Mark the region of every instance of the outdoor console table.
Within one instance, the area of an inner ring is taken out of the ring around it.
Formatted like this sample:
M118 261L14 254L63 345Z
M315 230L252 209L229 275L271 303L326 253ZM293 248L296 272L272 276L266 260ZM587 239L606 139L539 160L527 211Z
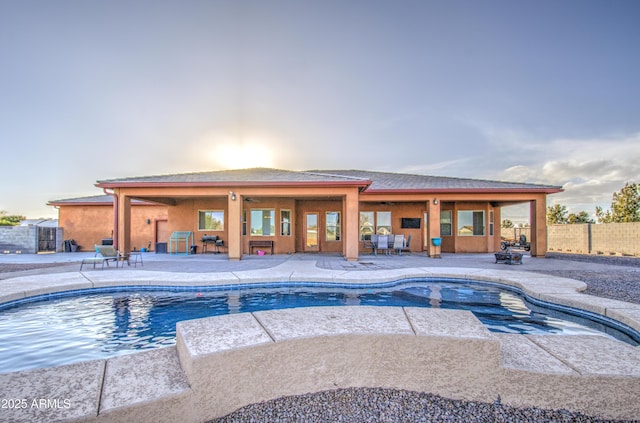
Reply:
M142 252L140 251L133 251L129 253L129 261L133 261L134 267L137 267L138 261L143 267L143 263Z
M249 243L250 254L252 254L253 250L253 248L257 247L270 248L271 250L271 255L275 254L274 253L274 241L272 240L250 240Z
M522 264L522 260L523 254L516 252L499 252L495 253L496 263L503 262L510 264Z

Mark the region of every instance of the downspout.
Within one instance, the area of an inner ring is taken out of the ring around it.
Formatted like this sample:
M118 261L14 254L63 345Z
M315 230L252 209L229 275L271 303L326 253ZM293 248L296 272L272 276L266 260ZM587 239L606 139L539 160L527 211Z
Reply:
M106 195L110 195L113 196L114 217L113 230L112 232L113 246L117 251L118 247L118 230L119 226L118 224L119 218L118 220L119 214L118 212L119 208L119 199L117 194L112 189L109 193L107 188L104 188L103 191Z

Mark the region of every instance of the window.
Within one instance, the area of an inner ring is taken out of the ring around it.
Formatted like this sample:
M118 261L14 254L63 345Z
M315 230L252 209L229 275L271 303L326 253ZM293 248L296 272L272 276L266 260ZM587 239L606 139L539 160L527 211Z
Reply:
M340 216L340 212L326 212L326 223L325 227L326 233L326 241L339 241L341 238Z
M290 236L291 234L291 210L281 210L280 213L280 235L283 236Z
M253 236L271 236L275 235L275 213L274 209L253 209L250 213L250 234Z
M484 236L485 232L485 226L484 211L458 211L458 236Z
M218 210L213 211L198 211L198 230L202 231L206 230L209 231L224 231L224 211Z
M440 213L440 230L441 236L452 236L452 212L449 210L442 210Z
M391 233L391 212L381 211L376 213L376 233L380 235L387 235Z
M494 235L494 211L490 211L489 214L489 235L492 236Z
M360 240L364 241L365 240L370 240L371 236L374 232L374 212L360 212L359 226L360 236Z
M243 209L242 218L242 235L245 236L247 235L247 210L245 209Z

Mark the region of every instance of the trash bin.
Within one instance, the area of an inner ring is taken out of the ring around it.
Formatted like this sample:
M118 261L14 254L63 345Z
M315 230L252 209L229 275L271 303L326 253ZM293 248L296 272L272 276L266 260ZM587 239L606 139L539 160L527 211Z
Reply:
M155 245L155 253L158 254L166 254L167 252L167 242L156 242Z
M73 239L69 239L71 240L65 240L63 241L64 247L64 252L77 252L79 247Z
M191 245L190 248L190 254L197 254L197 245Z

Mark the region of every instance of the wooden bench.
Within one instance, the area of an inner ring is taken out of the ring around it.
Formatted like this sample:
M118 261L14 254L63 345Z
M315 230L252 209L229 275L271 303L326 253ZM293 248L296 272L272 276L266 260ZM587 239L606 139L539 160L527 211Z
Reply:
M496 263L503 262L510 264L522 264L522 260L523 254L516 252L496 252L495 255Z
M254 247L270 248L272 256L274 253L274 241L272 240L250 240L249 243L250 254L252 254Z

